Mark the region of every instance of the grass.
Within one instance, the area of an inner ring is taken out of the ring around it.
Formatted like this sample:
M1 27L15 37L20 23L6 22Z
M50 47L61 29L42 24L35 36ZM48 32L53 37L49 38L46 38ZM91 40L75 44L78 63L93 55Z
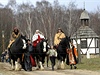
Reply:
M78 63L77 65L77 69L86 70L96 71L100 71L100 58L99 57L97 58L89 58L91 59L83 58L81 59L81 63ZM66 65L66 69L70 69L70 66L68 65ZM49 60L49 66L51 64ZM56 62L57 64L57 61Z
M82 58L81 61L81 63L77 64L78 69L82 69L95 71L100 70L100 58L92 58L88 59L86 58Z

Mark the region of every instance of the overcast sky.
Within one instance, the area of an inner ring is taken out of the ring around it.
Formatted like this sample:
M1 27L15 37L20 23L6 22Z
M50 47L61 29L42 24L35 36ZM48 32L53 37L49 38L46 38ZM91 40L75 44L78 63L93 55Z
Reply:
M82 8L83 10L84 6L84 1L85 3L85 9L90 12L93 11L91 12L95 12L97 10L97 6L99 6L100 8L100 0L58 0L58 2L62 5L67 5L69 2L74 1L76 2L74 3L76 3L78 8ZM26 2L31 2L34 6L36 2L37 1L42 1L40 0L16 0L18 4L19 3ZM8 3L8 0L0 0L0 4L1 3L4 5ZM51 3L55 2L53 1L55 0L46 0L49 1Z

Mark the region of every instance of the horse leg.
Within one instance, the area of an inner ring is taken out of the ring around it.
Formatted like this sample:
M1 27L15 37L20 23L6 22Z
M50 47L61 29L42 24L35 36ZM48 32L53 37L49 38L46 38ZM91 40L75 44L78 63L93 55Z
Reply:
M39 62L37 56L36 59L36 63L37 65L36 66L38 71L39 67Z
M47 67L49 67L48 64L49 60L49 56L47 56Z
M40 68L42 71L44 69L43 64L42 60L43 62L43 58L39 56L39 60Z
M39 61L39 57L37 55L36 58L36 69L37 71L40 67Z
M62 57L61 64L61 69L65 69L65 63L64 65L66 55Z
M60 62L62 62L58 59L57 65L57 69L60 69Z
M58 64L57 68L60 69L65 69L64 60L63 54L62 57L59 53L58 58Z
M41 58L43 66L44 67L45 66L44 62L45 64L45 55L41 55L44 57Z
M15 60L15 69L16 71L20 71L21 69L21 64L18 62L20 62L20 58L18 58L16 62Z
M58 61L57 62L57 69L60 69L60 64L61 60L60 59L60 55L58 53L57 57Z
M64 61L61 61L61 69L65 69Z
M14 70L15 69L15 65L14 67L15 64L15 61L11 59L11 69Z
M39 65L40 63L40 69L43 70L44 70L44 68L42 62L40 60Z

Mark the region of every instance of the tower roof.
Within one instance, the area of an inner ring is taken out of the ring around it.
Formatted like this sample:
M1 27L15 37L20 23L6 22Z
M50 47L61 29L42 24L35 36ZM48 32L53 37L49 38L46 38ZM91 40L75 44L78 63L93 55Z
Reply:
M80 19L90 19L87 11L84 9L84 10L81 14Z
M75 34L73 34L72 38L77 38L75 37L80 38L99 38L99 37L92 29L87 26L81 26Z
M99 38L99 36L90 28L88 28L90 27L86 25L82 25L77 31L76 34L75 32L71 38L75 39L76 38ZM89 20L90 19L88 14L86 10L85 12L85 8L84 10L81 14L80 19L83 20Z

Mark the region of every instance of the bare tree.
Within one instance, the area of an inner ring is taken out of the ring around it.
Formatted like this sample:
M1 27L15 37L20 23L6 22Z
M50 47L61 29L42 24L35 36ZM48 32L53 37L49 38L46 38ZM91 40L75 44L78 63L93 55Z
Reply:
M13 14L11 9L5 8L0 8L0 31L2 36L2 30L3 31L4 37L5 48L6 48L8 44L11 30L11 26L13 19ZM2 37L1 35L0 38L2 40ZM1 43L2 46L2 41L0 43ZM6 40L7 38L8 40Z
M32 24L33 18L32 13L34 9L34 6L32 4L26 3L24 3L18 6L18 15L20 15L16 18L20 18L19 21L20 24L18 24L22 27L21 30L25 29L24 30L23 32L26 34L27 34L28 38L31 39L32 35ZM22 23L22 21L23 21L23 22ZM26 24L25 25L25 23L26 23Z
M10 9L11 9L13 13L13 15L16 15L17 11L17 5L16 0L9 0L6 6L4 7ZM15 26L19 25L16 23L18 22L15 16L12 17L16 20L13 22L12 23L12 27L11 27L13 30L14 26Z

